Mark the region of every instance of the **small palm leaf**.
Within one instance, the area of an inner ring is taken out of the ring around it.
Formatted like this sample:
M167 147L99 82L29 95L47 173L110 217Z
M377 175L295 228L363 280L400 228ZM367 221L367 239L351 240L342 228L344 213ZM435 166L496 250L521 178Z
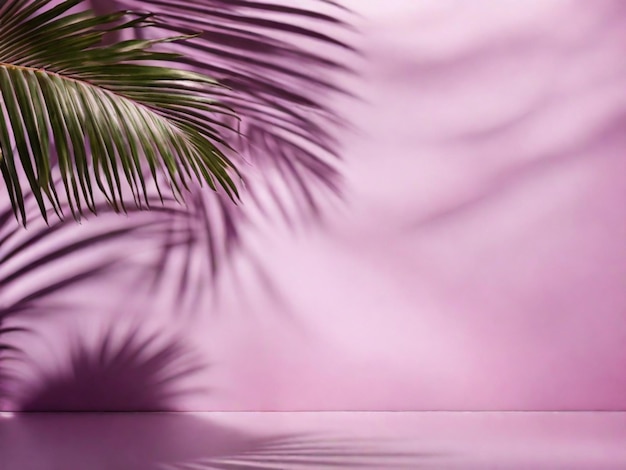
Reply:
M144 179L145 164L157 182L157 173L162 170L175 197L180 197L189 180L205 181L214 191L220 186L232 200L237 196L237 189L229 173L234 167L224 153L229 148L220 135L227 127L212 115L232 115L231 111L215 102L215 92L221 86L203 74L180 70L166 66L179 58L178 54L158 52L152 49L155 44L189 38L184 36L151 40L131 40L105 45L102 41L109 32L152 25L150 16L121 12L97 16L89 12L70 13L84 0L67 0L55 5L52 0L6 0L0 8L0 167L15 214L26 224L22 178L26 178L45 219L48 203L61 216L66 202L75 218L82 216L84 207L95 213L94 187L98 188L115 210L126 210L124 192L131 191L136 207L150 206ZM51 174L51 153L57 151L65 200L59 196Z

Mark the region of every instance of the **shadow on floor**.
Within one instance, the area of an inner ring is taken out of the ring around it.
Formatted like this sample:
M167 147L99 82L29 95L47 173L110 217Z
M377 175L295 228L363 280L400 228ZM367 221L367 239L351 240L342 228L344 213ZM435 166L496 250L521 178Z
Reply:
M3 470L150 470L154 469L167 470L215 469L224 470L286 469L397 468L422 468L421 463L432 462L438 455L395 450L382 442L354 439L333 435L298 434L277 436L263 436L241 431L234 427L219 425L204 417L189 413L19 413L12 415L6 413L0 421L0 452Z

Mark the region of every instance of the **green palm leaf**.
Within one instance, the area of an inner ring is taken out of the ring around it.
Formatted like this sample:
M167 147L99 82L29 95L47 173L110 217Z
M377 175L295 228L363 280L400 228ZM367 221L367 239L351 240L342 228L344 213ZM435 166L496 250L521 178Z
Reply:
M154 28L131 31L134 37L145 39L174 34L202 33L191 40L166 45L168 50L182 53L179 63L188 69L213 76L229 88L217 91L221 101L233 109L242 120L239 129L244 137L228 140L237 150L237 155L250 164L241 164L245 188L245 210L239 210L224 198L217 198L205 191L197 191L187 199L188 216L173 218L172 227L187 232L186 237L166 237L160 254L154 265L154 293L173 290L171 279L179 279L176 311L189 300L189 309L198 311L200 301L218 290L206 288L213 282L222 282L225 276L237 276L235 266L245 262L245 271L258 273L257 280L263 280L265 291L271 289L278 294L250 242L260 219L285 224L294 229L308 222L324 222L326 202L337 203L343 192L343 181L338 163L341 151L340 132L350 125L340 115L336 97L351 94L344 83L359 52L352 45L358 37L353 23L356 18L337 2L319 0L89 0L94 9L104 13L126 8L155 12L160 22Z
M116 211L125 211L125 192L131 192L136 207L149 206L144 173L148 167L160 195L157 174L162 172L175 197L180 197L189 180L207 183L214 190L221 188L233 200L239 195L230 174L235 168L225 154L229 148L221 136L224 130L231 131L222 119L212 118L215 113L232 115L230 110L214 101L215 91L221 86L205 75L167 66L179 58L178 54L159 52L152 47L160 43L181 40L189 36L150 40L130 40L105 45L102 40L112 31L153 25L150 16L121 12L97 16L88 11L71 13L84 0L66 0L54 6L51 0L7 0L0 7L0 167L15 214L26 224L23 183L25 178L37 202L41 214L47 219L48 204L62 217L64 206L68 205L75 219L81 217L85 208L96 213L96 187ZM58 154L58 166L62 179L62 192L55 186L51 171L53 150Z

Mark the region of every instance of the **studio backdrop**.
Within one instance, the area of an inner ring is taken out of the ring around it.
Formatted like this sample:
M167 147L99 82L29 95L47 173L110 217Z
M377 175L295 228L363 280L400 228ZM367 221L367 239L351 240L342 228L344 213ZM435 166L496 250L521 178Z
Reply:
M620 0L388 0L175 1L93 0L75 6L101 14L126 9L153 12L159 25L122 31L117 39L152 38L200 32L200 37L158 46L182 54L181 67L209 74L226 85L222 100L241 117L231 144L242 174L241 201L236 205L222 192L193 186L183 202L118 215L105 209L76 223L69 213L61 223L52 211L46 225L33 198L26 197L27 228L13 214L6 184L0 187L0 408L6 410L152 411L157 410L617 410L626 408L626 3Z

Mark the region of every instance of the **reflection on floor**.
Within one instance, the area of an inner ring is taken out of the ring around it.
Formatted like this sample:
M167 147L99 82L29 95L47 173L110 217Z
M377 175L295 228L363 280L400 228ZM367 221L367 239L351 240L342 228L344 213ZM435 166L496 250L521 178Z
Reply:
M29 413L0 415L0 469L5 470L142 470L208 469L239 470L269 469L276 470L361 468L390 469L396 468L487 469L626 469L626 413L475 413L295 412L286 413Z

